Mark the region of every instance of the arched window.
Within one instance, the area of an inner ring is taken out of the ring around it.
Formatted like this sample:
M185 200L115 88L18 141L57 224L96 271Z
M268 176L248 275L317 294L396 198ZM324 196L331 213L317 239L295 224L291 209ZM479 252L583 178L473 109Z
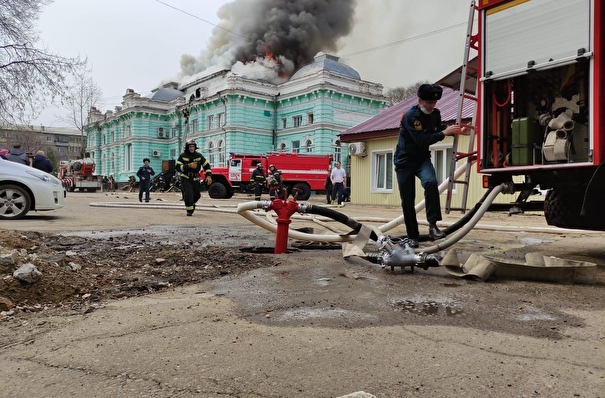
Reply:
M305 152L308 153L314 152L313 151L313 144L311 140L309 138L305 143Z
M221 166L225 166L226 164L225 153L224 142L223 140L219 140L217 147L218 155L218 164Z
M334 157L334 162L341 162L342 164L342 150L341 143L339 140L335 140L333 145Z
M283 142L282 142L279 147L279 150L283 152L285 152L287 149L287 147L285 143Z
M215 164L215 154L216 156L214 145L212 142L213 141L209 141L207 145L208 161L209 162L211 166Z

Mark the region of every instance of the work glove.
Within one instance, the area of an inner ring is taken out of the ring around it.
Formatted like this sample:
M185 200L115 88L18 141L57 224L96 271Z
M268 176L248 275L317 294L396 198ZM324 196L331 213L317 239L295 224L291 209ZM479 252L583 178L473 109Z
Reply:
M190 162L188 165L189 168L192 169L197 169L198 165L198 163L196 162Z
M208 187L209 186L212 184L212 178L211 176L207 176L205 180Z

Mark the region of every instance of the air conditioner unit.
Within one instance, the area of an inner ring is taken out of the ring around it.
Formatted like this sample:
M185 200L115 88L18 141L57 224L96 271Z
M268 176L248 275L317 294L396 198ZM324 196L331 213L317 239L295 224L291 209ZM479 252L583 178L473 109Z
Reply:
M152 152L152 156L157 157L159 157L161 155L160 151L157 150L153 150Z
M350 143L348 148L349 150L349 154L352 156L366 156L366 152L365 143L363 142L356 142L354 143Z
M160 138L166 138L166 134L164 129L163 127L159 127L157 133L157 137Z

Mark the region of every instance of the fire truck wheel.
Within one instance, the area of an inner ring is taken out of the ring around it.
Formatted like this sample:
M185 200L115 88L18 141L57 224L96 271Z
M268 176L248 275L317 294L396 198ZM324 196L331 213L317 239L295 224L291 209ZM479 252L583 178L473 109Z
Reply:
M214 182L214 183L209 186L211 187L208 187L208 194L210 198L217 199L221 199L226 198L227 194L227 187L223 184L220 182Z
M293 195L297 192L298 192L297 197L296 195L297 200L307 200L311 197L311 191L310 186L304 183L297 183L295 184L294 184L291 190L291 194Z
M582 205L582 195L575 194L571 192L561 192L555 188L548 191L544 201L544 212L545 218L548 224L560 227L569 227L567 228L581 227L583 223L580 213Z
M0 186L0 219L19 219L24 217L30 209L31 205L31 198L27 190L19 186L10 184Z

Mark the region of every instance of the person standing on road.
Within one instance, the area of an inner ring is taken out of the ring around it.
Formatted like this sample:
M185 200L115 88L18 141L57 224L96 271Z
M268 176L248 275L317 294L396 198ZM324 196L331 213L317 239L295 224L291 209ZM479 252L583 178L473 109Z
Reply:
M256 202L261 200L263 190L266 185L267 181L264 172L262 163L256 163L256 169L252 173L251 178L251 182L254 186L254 194Z
M325 182L324 187L326 191L326 202L328 205L331 204L334 199L333 194L333 185L331 179L331 167L328 167L328 174Z
M342 207L343 203L344 188L346 187L346 172L341 166L341 162L335 162L335 168L331 172L330 178L333 185L332 197L334 201L336 197L338 201L338 207Z
M53 169L53 167L51 163L45 156L45 155L44 151L40 150L38 151L37 151L32 163L32 167L38 169L47 173L52 173Z
M418 103L402 115L398 140L394 155L394 161L405 224L411 248L418 247L419 230L415 208L415 177L419 178L424 189L427 220L429 224L429 238L434 239L445 238L445 234L435 224L442 219L438 186L435 170L431 162L430 145L443 140L447 136L465 133L468 126L453 125L447 126L442 123L440 112L436 107L437 102L442 96L442 87L435 84L422 84L417 91Z
M269 167L269 185L270 183L269 192L270 200L274 200L276 197L285 200L284 193L283 195L284 189L282 182L283 180L282 174L272 163Z
M212 171L209 163L203 155L197 151L198 148L196 142L192 140L188 140L185 144L184 151L179 157L176 163L176 170L181 173L181 189L186 208L187 216L192 216L195 209L195 205L201 196L201 191L200 174L202 167L205 172L205 180L208 187L212 184Z
M21 149L21 145L19 144L14 144L7 156L6 155L7 160L26 165L30 165L28 155Z
M145 202L148 203L150 199L150 194L149 192L151 184L151 176L155 175L154 171L149 165L150 161L149 157L142 160L144 164L138 169L137 175L140 179L139 186L139 202L142 202L143 194L145 194Z

